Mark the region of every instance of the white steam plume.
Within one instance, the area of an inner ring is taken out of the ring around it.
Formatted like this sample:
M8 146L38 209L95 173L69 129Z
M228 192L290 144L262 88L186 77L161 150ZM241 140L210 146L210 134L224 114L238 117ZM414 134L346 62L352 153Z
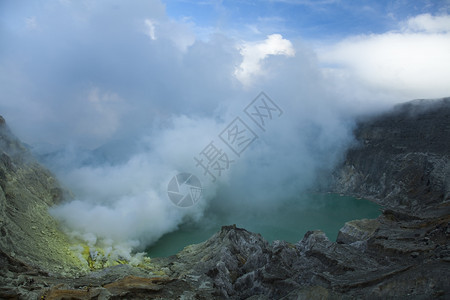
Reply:
M0 27L0 83L2 90L1 111L19 137L32 145L64 183L74 194L74 198L52 209L52 213L66 224L72 234L92 246L100 244L119 249L123 252L147 246L188 219L199 220L208 205L229 213L271 209L287 198L312 187L319 174L332 168L352 141L351 134L355 114L377 110L392 104L390 90L359 84L360 80L342 70L325 72L312 49L301 41L289 39L276 33L254 41L243 42L223 34L212 34L207 41L195 39L191 23L173 21L167 17L162 2L156 1L134 1L132 6L118 1L94 2L48 1L46 5L5 4L4 9L12 16L7 27ZM217 135L236 117L242 117L259 137L240 157L230 156L236 162L213 184L195 164L194 157L213 140L225 150ZM167 183L178 172L196 173L205 188L205 199L192 208L181 209L173 205L167 197ZM264 91L285 112L278 118L273 118L264 132L246 119L243 110L260 92ZM351 66L355 63L344 51L352 40L347 40L324 58L329 65L333 57Z

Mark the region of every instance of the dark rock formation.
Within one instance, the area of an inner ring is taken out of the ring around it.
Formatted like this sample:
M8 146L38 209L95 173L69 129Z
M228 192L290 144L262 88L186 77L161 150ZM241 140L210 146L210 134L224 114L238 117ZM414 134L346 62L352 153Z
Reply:
M413 101L396 107L393 111L373 118L368 121L360 122L354 133L359 144L348 152L344 165L336 175L335 190L342 193L360 196L372 199L388 208L411 215L422 217L449 213L448 204L450 197L450 98L435 101L423 100Z
M280 240L270 244L259 235L234 226L225 226L207 241L187 247L175 256L155 259L144 269L123 265L92 272L77 279L38 273L39 268L28 266L35 258L25 261L20 253L14 257L10 256L11 247L1 243L0 262L8 267L8 272L1 281L6 287L0 290L0 297L25 297L42 296L46 299L228 299L346 299L350 298L399 299L423 299L438 298L445 299L450 297L450 248L449 244L450 232L449 196L450 192L450 98L437 101L417 101L398 106L393 111L360 123L354 133L358 144L348 151L346 159L334 174L333 191L373 199L385 208L381 216L375 220L359 220L348 222L340 231L336 242L330 241L322 231L307 232L302 240L294 245ZM22 155L15 156L6 152L8 159L2 160L0 179L3 195L12 188L5 186L13 179L18 167L23 167ZM16 202L18 197L2 196L2 212L12 210L3 203ZM43 191L45 205L53 203ZM16 217L9 213L8 217L12 223ZM24 151L19 144L10 147ZM48 173L41 173L48 183ZM44 190L53 190L44 186ZM10 239L19 238L13 235Z

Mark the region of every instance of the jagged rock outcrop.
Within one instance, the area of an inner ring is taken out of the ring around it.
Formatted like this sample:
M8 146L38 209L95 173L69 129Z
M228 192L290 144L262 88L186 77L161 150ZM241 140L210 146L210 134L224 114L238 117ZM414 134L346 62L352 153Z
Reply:
M348 151L346 159L333 175L333 191L371 199L384 206L383 213L375 220L357 220L348 222L340 231L336 242L332 241L321 231L308 231L302 240L294 244L278 240L270 244L259 235L234 226L225 226L207 241L187 247L175 256L153 259L151 265L143 269L125 265L108 268L75 278L38 273L39 268L28 266L35 258L25 261L23 252L17 252L15 258L8 254L11 249L1 243L0 261L8 266L8 273L0 281L9 285L0 290L0 297L32 298L39 295L47 299L304 299L350 299L354 298L391 299L445 299L450 297L450 244L450 178L450 98L437 101L417 101L398 106L393 111L359 123L355 131L357 145ZM8 150L1 166L2 220L4 215L14 222L17 215L8 203L18 201L11 196L9 182L21 183L26 190L35 191L31 187L25 188L30 182L19 176L18 168L38 168L23 162L25 149L9 138L8 143L0 146ZM44 189L39 195L46 206L58 200L47 192L58 186L47 172L39 173L48 185L30 180ZM16 234L9 239L19 239Z
M448 294L450 290L447 281L450 275L448 264L450 259L446 244L448 240L448 218L431 223L416 221L400 222L382 217L377 231L361 245L357 243L343 244L330 241L322 231L308 232L302 240L295 245L276 240L271 246L257 235L232 226L226 226L209 240L201 244L187 247L176 256L156 260L169 276L186 281L200 290L208 290L217 298L246 299L253 296L257 299L335 299L351 297L378 298L411 296L417 298L437 297ZM391 227L394 234L390 234ZM416 228L421 228L419 233Z

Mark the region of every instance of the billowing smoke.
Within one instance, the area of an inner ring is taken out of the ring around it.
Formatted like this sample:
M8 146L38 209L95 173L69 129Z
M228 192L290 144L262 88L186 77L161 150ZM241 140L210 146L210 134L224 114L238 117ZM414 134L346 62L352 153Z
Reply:
M52 213L66 225L71 235L90 244L123 244L140 250L187 220L199 220L208 206L230 213L240 211L269 210L291 196L314 187L320 175L330 171L352 142L351 132L356 114L382 109L391 104L394 97L384 91L355 86L355 81L345 81L340 73L325 72L310 47L300 40L289 40L275 33L253 41L242 41L223 33L214 33L203 39L196 37L194 24L171 20L166 15L164 6L158 1L136 1L130 6L119 1L99 2L50 1L45 3L23 4L3 4L3 22L1 26L0 70L2 94L1 111L19 137L31 145L33 149L73 193L73 198L52 209ZM178 208L168 199L167 184L179 172L193 173L202 181L204 198L192 208ZM257 138L237 157L218 136L237 116L252 130ZM214 181L194 160L212 142L233 161ZM283 112L275 111L272 120L268 117L263 131L243 110L263 90Z

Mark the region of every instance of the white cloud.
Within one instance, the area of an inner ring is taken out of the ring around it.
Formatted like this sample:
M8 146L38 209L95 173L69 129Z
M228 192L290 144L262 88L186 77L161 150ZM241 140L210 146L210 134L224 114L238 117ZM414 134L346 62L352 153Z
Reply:
M324 69L329 73L338 74L347 78L351 77L371 88L383 90L387 93L392 93L404 99L444 97L450 95L450 87L448 78L450 78L450 33L448 25L450 21L450 16L433 17L429 15L421 15L410 19L406 22L407 26L400 31L381 34L365 35L348 38L333 45L320 49L319 54L320 63L329 68Z
M184 20L180 22L168 19L157 20L146 18L144 21L144 32L150 39L154 41L160 38L164 38L169 40L181 50L184 51L195 42L196 38L192 30L193 24L189 23L189 20Z
M403 27L403 31L423 32L430 33L446 33L450 32L450 17L447 15L437 16L433 16L429 14L424 14L408 19L405 23Z
M278 55L293 56L296 54L292 44L289 40L285 39L279 34L268 35L266 40L253 43L245 43L242 47L240 52L243 57L243 60L239 67L235 70L235 75L240 81L246 85L250 84L253 76L264 73L261 67L261 63L268 55Z
M161 35L171 40L180 50L185 51L189 46L193 45L196 39L192 29L192 24L188 23L181 22L177 22L172 20L168 20L160 25L159 30Z
M123 113L123 101L117 94L108 92L103 92L96 88L92 88L89 92L89 94L86 99L85 111L82 115L86 122L79 122L79 128L84 134L93 136L99 144L99 139L102 141L107 138L111 137L111 135L115 133L120 124L120 114Z
M152 21L151 19L147 19L144 21L146 28L147 26L147 34L152 40L156 40L155 27L155 21Z

